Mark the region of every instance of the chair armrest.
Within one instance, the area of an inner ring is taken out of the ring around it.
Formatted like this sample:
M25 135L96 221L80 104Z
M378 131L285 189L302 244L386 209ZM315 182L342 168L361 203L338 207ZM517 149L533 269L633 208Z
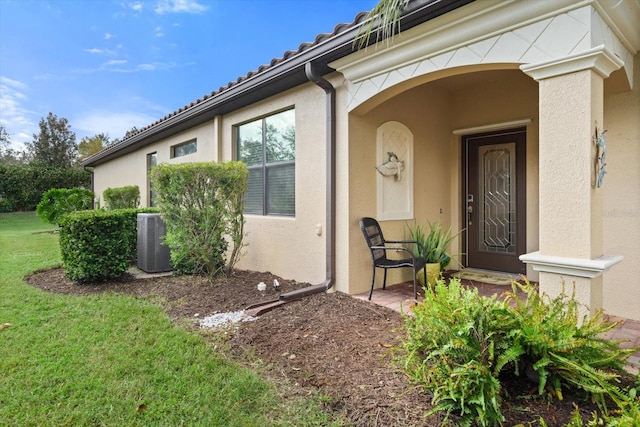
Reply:
M414 259L419 258L415 256L414 252L407 248L402 246L371 246L370 249L373 250L383 250L387 251L388 250L403 251L408 252L410 256ZM389 242L391 241L386 241ZM416 243L418 242L413 242Z
M420 249L422 253L426 252L424 247L420 242L413 240L386 240L387 243L396 243L409 244L413 244L417 245ZM413 258L417 258L413 253L412 254Z

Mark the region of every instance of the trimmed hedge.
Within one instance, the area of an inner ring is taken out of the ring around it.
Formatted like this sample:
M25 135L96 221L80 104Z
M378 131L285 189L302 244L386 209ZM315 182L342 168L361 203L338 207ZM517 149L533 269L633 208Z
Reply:
M137 208L140 202L140 191L138 186L134 185L132 186L128 186L113 188L107 188L103 193L103 197L105 201L105 207L109 210Z
M119 277L127 270L131 260L136 259L137 243L137 213L158 213L158 208L145 208L143 209L126 209L109 211L95 210L73 212L63 217L60 223L60 245L62 254L63 268L67 277L80 283L90 283L103 281Z
M36 214L45 222L58 225L64 215L74 211L87 210L92 208L94 193L90 190L78 188L66 189L65 188L48 190L43 196L36 208Z
M0 212L25 211L33 211L41 200L45 192L53 188L69 188L80 187L89 188L91 184L91 174L80 168L55 168L39 164L34 165L10 164L0 163Z
M170 247L172 264L178 272L208 275L212 277L224 270L230 272L239 259L243 245L244 231L244 198L248 181L248 169L243 162L197 162L155 166L151 171L151 180L158 197L157 201L167 228L165 242Z

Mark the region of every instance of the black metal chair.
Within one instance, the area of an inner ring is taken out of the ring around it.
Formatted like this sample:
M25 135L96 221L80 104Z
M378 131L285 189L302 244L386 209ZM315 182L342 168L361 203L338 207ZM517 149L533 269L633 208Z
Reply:
M375 284L375 278L376 268L382 268L384 271L383 290L386 289L387 269L409 267L413 268L413 277L414 299L417 299L417 281L416 277L419 270L423 269L426 278L426 259L415 256L413 251L406 247L400 245L402 244L421 245L420 243L412 240L385 240L380 226L376 219L365 217L360 220L360 227L364 236L371 253L373 265L373 274L371 288L368 299L371 300L372 295ZM401 259L389 259L387 256L387 251L401 251L409 253L409 257ZM394 245L389 247L388 243Z

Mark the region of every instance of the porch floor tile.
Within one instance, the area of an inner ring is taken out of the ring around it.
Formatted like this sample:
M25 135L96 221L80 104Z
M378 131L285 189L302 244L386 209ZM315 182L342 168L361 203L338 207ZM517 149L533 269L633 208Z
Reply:
M413 297L413 282L405 282L399 284L388 286L386 290L379 288L374 290L370 303L387 307L395 311L407 313L415 301ZM607 337L608 339L624 341L619 345L623 348L640 348L640 321L622 318L614 316L608 316L608 320L620 323L615 328L608 332ZM512 290L510 286L496 285L463 279L461 281L463 285L476 287L481 296L490 296ZM633 374L637 374L640 370L640 350L629 357L628 361L627 370ZM363 293L353 295L353 297L367 302L369 293L368 291ZM420 301L424 294L421 288L418 291L418 298Z

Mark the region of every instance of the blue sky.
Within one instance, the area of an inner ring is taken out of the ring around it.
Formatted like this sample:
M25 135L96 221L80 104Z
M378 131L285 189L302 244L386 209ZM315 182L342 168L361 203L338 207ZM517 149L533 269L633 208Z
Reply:
M331 33L337 23L352 22L357 12L371 10L378 0L61 0L38 1L22 0L0 0L0 122L10 134L14 148L21 149L38 131L38 122L50 112L68 119L78 141L84 136L107 132L112 139L122 137L126 131L134 126L141 128L241 76L289 50L295 50L303 42L313 41L317 33Z

